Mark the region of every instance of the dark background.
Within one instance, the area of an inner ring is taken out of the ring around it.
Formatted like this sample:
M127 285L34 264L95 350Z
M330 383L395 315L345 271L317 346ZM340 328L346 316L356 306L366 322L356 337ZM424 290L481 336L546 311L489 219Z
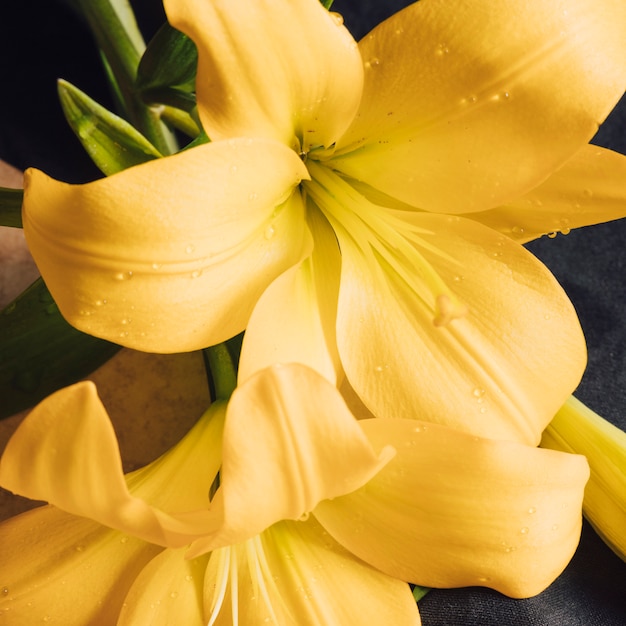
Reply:
M101 176L65 123L56 95L56 78L65 78L105 105L111 104L93 41L81 22L61 0L5 2L0 15L0 158L22 169L33 165L67 182L84 182ZM570 296L580 316L589 347L589 366L576 395L599 413L626 430L626 220L577 230L550 240L545 237L529 246L552 270ZM419 603L424 626L626 626L626 565L607 548L587 525L579 548L569 567L549 589L535 598L517 601L485 589L438 590L431 592ZM358 40L373 26L409 1L405 0L336 0L333 9L343 14L347 26ZM626 154L626 98L622 100L593 141ZM144 35L149 38L165 18L159 0L132 0Z

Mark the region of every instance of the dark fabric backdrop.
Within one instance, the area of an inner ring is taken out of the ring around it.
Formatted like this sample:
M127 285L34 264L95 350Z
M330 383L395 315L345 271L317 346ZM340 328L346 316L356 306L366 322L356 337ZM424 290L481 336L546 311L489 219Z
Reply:
M81 23L62 2L23 0L3 5L0 16L0 157L20 168L35 166L54 176L70 182L83 182L100 176L65 123L56 96L56 78L65 78L105 104L110 103L95 47ZM580 229L553 239L543 238L529 246L555 273L577 308L589 344L589 366L576 395L601 414L626 430L626 277L626 221ZM589 527L585 526L579 549L567 569L549 589L531 600L512 600L490 590L478 588L431 591L420 603L424 626L626 626L626 565L607 548ZM347 26L358 40L373 26L409 1L405 0L336 0L333 9L343 14ZM624 98L593 141L626 154L626 102ZM145 34L149 37L164 19L159 0L132 1Z

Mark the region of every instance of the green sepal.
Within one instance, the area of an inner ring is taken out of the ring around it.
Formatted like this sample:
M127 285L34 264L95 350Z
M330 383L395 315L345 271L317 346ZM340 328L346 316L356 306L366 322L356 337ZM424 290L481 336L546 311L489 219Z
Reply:
M4 188L0 188L0 226L6 226L20 228L22 227L21 209L23 197L23 190L19 189Z
M334 1L335 0L320 0L321 4L328 10L330 10L331 7Z
M0 344L1 348L0 369L0 418L6 417L33 406L48 395L87 376L110 358L119 350L120 346L87 335L75 329L65 321L42 279L38 279L0 313Z
M160 152L138 131L131 125L96 102L79 89L64 80L58 80L59 97L66 118L71 127L94 162L105 175L110 175L130 167L162 156Z
M189 112L195 107L196 103L194 92L198 58L197 49L192 40L182 33L165 23L158 31L149 43L139 63L136 81L136 87L145 103L152 104L157 103L171 106Z

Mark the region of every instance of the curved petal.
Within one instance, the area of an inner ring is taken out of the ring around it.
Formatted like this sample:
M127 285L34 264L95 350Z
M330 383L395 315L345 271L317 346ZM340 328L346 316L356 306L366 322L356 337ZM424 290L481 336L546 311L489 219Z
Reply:
M187 626L201 626L206 623L203 618L203 593L204 577L209 555L192 560L185 559L183 548L177 550L169 549L162 552L146 565L136 578L126 598L115 626L142 626L146 624L153 626L170 626L174 624L183 624Z
M330 534L357 556L390 575L430 587L488 586L513 597L527 597L539 593L559 575L573 554L580 536L582 498L589 471L585 457L528 447L516 443L477 438L441 426L408 420L386 420L372 419L359 422L375 447L390 443L397 448L397 456L363 488L337 499L320 503L313 513Z
M27 170L23 218L25 232L32 254L59 308L69 322L83 331L135 349L156 352L183 352L210 346L241 332L258 297L274 278L300 260L307 251L309 238L300 196L291 191L308 172L296 154L274 141L242 139L208 144L126 170L86 185L69 185L53 180L37 170Z
M208 493L220 462L221 424L225 407L219 403L212 405L205 417L173 451L129 476L130 493L123 475L117 440L107 414L92 382L83 382L56 392L41 403L27 416L9 442L0 461L0 484L9 490L32 499L45 500L72 514L87 517L102 524L159 545L174 547L185 545L204 533L210 518L208 511ZM167 513L156 507L163 502L172 513ZM149 504L143 497L154 499L157 506Z
M350 492L366 482L386 464L394 453L386 447L379 455L375 453L346 406L338 390L313 370L298 363L270 367L252 376L234 392L229 402L224 433L220 487L211 504L211 511L215 517L215 533L199 540L190 548L189 556L244 541L282 519L299 519L308 514L320 500Z
M626 4L620 0L585 1L557 0L543 3L514 0L495 6L490 0L456 3L442 0L415 3L378 26L358 44L366 66L364 92L357 118L340 142L333 167L418 208L435 212L458 213L485 210L507 203L538 185L594 135L598 127L626 89Z
M626 156L619 153L590 144L578 152L543 183L525 195L503 206L466 216L491 227L521 243L525 243L546 234L569 233L571 229L601 223L626 217Z
M536 445L547 423L580 381L586 361L585 342L573 306L552 275L533 255L511 240L468 219L427 214L401 214L388 212L387 218L396 216L420 230L406 235L415 239L410 245L405 242L405 258L400 252L387 254L387 260L364 253L343 230L337 231L343 256L337 322L339 351L347 378L368 408L378 417L405 417L441 423L482 436L515 440ZM420 386L418 394L415 390L416 380Z
M316 0L249 0L244 6L235 5L229 0L200 1L194 0L166 0L164 4L170 23L190 37L198 47L199 59L196 83L198 108L203 127L213 140L236 136L266 137L278 140L295 149L307 151L310 146L328 146L338 138L352 120L360 100L363 78L361 59L356 43L337 16L329 13Z
M369 626L373 624L396 624L404 626L419 626L421 622L417 607L407 584L379 572L355 558L329 536L313 517L305 522L280 522L243 545L228 549L231 553L228 560L218 553L213 553L207 572L206 583L206 604L209 618L213 609L215 621L210 621L211 626L230 626L237 621L233 619L233 603L237 609L238 623L247 626L271 623L283 626L315 626L337 624L349 624L353 626ZM220 581L227 581L231 583L223 588L219 597Z
M68 514L54 507L46 506L32 510L3 522L0 526L0 584L7 592L0 594L0 615L14 625L25 625L47 622L75 626L90 624L114 624L132 582L142 569L162 548L105 527L90 520Z
M238 373L238 379L240 384L257 371L276 363L298 362L308 366L325 376L334 385L343 375L337 350L335 326L341 259L334 232L316 208L312 207L308 212L308 219L313 235L314 244L313 253L298 266L291 268L272 283L260 298L252 314L244 337Z

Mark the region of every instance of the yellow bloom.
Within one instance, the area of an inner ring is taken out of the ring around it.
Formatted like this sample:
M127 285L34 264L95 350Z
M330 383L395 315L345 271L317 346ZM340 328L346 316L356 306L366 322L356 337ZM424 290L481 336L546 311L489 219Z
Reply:
M518 598L540 592L562 571L577 545L581 521L580 507L588 469L583 457L506 442L482 439L441 426L412 420L355 420L332 384L302 364L270 368L249 378L226 403L218 401L178 445L149 466L123 477L114 431L91 383L82 383L55 393L33 410L10 441L0 463L0 482L5 488L52 504L7 521L0 526L0 607L17 626L46 618L67 624L199 624L419 624L419 615L406 581L445 587L483 584ZM221 484L211 501L209 494L220 465Z
M305 362L335 381L344 375L375 415L436 421L480 435L536 444L545 425L578 383L585 364L584 341L572 306L548 270L516 242L544 233L624 216L624 207L611 194L626 171L626 157L585 145L623 92L626 81L626 6L622 0L533 2L514 0L497 9L487 0L459 5L442 0L423 0L392 16L357 45L336 15L327 13L317 0L254 0L243 5L224 0L165 0L169 22L192 37L199 50L197 93L199 117L213 142L85 185L66 186L37 171L28 171L23 220L28 243L45 280L67 320L84 331L143 351L178 352L215 344L252 325L260 326L273 360ZM313 261L311 245L323 252Z
M590 465L591 475L585 490L583 505L584 514L596 531L618 556L626 561L626 433L605 420L572 396L558 412L543 434L541 445L548 448L585 455Z

